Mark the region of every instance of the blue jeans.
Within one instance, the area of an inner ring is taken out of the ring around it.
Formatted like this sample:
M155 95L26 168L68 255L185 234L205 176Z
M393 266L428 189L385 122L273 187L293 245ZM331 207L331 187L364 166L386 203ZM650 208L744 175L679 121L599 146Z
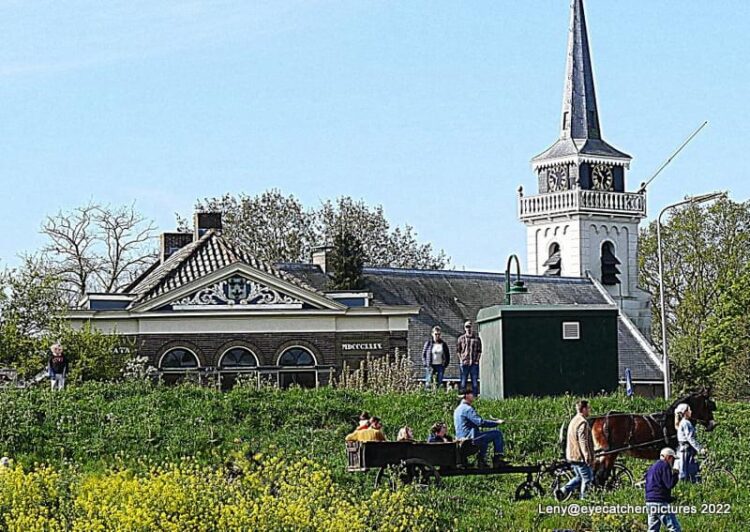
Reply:
M648 512L648 532L658 532L663 524L668 532L681 532L681 527L674 513L665 511L661 511L669 508L661 508L668 505L665 503L647 502L646 505Z
M431 383L436 379L436 386L439 387L443 384L444 373L445 367L442 365L436 365L432 365L426 366L425 371L425 387L429 388Z
M479 447L479 459L483 461L486 459L487 451L489 443L492 442L495 455L504 454L504 441L502 432L496 429L483 432L481 432L479 436L473 439L473 443Z
M698 475L699 467L696 458L696 451L691 447L686 447L688 448L678 450L678 456L680 459L679 476L679 480L686 480L694 483L698 481Z
M464 392L467 388L467 381L470 376L472 385L472 390L475 396L479 394L479 364L463 365L460 366L461 375L460 373L460 390Z
M575 475L562 489L565 494L571 492L580 485L580 496L582 500L585 496L585 492L592 483L593 479L593 472L591 467L584 463L571 463Z

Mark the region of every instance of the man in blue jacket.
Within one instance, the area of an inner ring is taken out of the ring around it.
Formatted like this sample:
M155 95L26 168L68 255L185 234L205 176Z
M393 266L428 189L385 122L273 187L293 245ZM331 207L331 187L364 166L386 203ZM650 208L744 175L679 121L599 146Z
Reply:
M503 462L504 444L502 432L498 430L481 431L480 428L487 427L487 428L496 427L504 421L500 420L486 420L480 417L472 405L475 396L472 391L466 391L463 395L463 399L454 412L454 422L456 433L456 439L472 439L473 443L479 447L478 467L489 467L486 460L488 445L492 441L494 451L493 466L496 467Z
M645 497L648 514L648 532L658 532L663 524L669 532L680 532L681 528L675 514L671 512L669 506L672 501L671 490L677 483L679 479L678 473L674 470L675 450L665 446L660 453L660 459L651 466L646 473Z

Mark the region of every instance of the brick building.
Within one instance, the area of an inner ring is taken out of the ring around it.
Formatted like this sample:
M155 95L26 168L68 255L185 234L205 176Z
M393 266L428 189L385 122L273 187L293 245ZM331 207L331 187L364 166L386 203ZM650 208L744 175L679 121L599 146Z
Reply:
M282 387L294 382L310 387L325 382L347 362L353 365L369 354L377 356L404 349L417 365L421 365L421 349L433 326L439 324L450 347L454 347L465 319L475 320L481 309L504 303L504 275L498 273L364 268L364 290L356 292L330 291L326 249L315 252L311 263L264 264L221 237L221 217L210 212L196 215L195 233L164 233L160 259L128 288L118 294L89 294L81 307L69 316L75 326L90 320L99 329L134 338L138 353L146 356L168 377L190 372L219 373L229 384L241 372L278 382ZM635 388L646 395L659 393L663 376L661 360L647 339L650 335L650 295L637 286L638 224L646 215L646 196L644 187L635 192L626 191L626 176L631 157L602 138L583 1L572 0L562 109L558 141L531 161L539 194L528 196L519 188L517 213L527 228L527 264L531 275L523 276L529 293L514 296L514 304L536 306L594 307L616 311L617 370L619 383L624 382L626 369L630 369ZM451 379L458 375L455 361L446 374Z

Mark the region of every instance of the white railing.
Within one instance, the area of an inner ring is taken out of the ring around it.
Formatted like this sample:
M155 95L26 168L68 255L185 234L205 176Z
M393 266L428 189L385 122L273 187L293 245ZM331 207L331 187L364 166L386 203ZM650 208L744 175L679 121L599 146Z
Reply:
M519 216L522 220L553 215L578 212L622 214L628 216L646 217L646 195L641 193L617 192L575 189L559 192L542 194L526 197L519 193Z

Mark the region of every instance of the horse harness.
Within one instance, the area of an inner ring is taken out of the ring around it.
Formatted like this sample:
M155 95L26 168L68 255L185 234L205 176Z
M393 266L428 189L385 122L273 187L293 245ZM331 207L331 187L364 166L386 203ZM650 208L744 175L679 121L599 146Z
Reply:
M598 455L605 455L628 451L635 449L655 446L661 443L668 445L670 442L666 420L668 416L666 412L653 413L648 415L640 414L627 414L620 412L609 411L604 417L603 431L607 444L606 449L599 449L594 453ZM615 415L619 417L625 416L629 420L628 427L628 432L624 447L612 449L611 434L609 423L610 416ZM636 416L646 420L648 426L651 431L652 440L646 442L634 444L632 442L636 424L635 419ZM660 437L657 437L657 428L660 428L662 433Z

